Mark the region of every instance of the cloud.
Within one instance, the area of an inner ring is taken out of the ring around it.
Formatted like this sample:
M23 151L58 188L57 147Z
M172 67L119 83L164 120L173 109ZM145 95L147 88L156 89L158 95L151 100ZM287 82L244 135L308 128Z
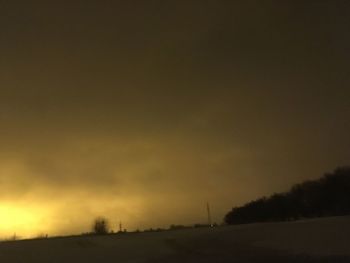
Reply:
M0 62L0 187L0 204L10 204L16 212L27 204L45 212L48 232L63 233L88 231L93 216L108 215L116 225L121 219L129 227L138 228L164 226L173 223L191 223L205 221L205 203L212 202L214 219L219 222L230 208L260 196L287 189L293 183L318 176L347 161L349 125L348 52L349 45L347 12L349 5L345 3L322 2L297 3L291 0L280 4L257 1L242 2L230 1L154 1L138 4L109 1L77 1L68 4L63 1L48 4L43 1L32 3L16 2L2 4L0 18L2 39L0 46L4 53Z

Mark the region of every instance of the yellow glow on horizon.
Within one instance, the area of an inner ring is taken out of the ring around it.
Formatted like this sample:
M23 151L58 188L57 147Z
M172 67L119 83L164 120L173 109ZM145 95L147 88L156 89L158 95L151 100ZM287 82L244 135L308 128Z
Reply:
M43 231L43 222L44 216L39 209L34 207L22 205L14 205L10 203L0 203L0 228L1 238L7 238L15 234L21 237L26 237L41 234L41 231Z

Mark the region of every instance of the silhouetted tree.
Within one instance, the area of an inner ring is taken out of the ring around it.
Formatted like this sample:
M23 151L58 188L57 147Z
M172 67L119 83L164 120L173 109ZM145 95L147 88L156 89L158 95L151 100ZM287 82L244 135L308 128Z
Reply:
M93 233L101 235L108 234L109 232L109 224L107 219L102 217L98 217L100 218L96 218L93 225Z
M327 174L318 180L310 181L306 181L300 184L293 186L290 191L283 193L275 194L267 198L264 197L248 203L240 207L235 207L225 216L224 221L228 224L240 224L257 222L278 221L295 220L301 218L308 218L325 216L350 215L350 167L337 168L332 174Z

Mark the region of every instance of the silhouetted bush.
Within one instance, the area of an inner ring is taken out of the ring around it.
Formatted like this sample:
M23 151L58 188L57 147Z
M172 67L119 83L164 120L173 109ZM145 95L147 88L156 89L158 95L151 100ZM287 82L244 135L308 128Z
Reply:
M197 223L193 225L193 228L206 228L213 227L217 227L218 225L215 221L212 225L208 224L205 224Z
M210 225L209 224L205 224L197 223L192 226L195 228L199 228L210 227Z
M170 224L169 230L177 230L186 228L186 226L182 225L176 225L172 224L171 226Z
M108 234L109 232L109 224L107 219L102 217L98 217L100 218L96 218L93 225L93 233L101 235Z
M350 167L337 168L332 174L327 174L318 180L312 181L306 181L300 184L293 186L290 191L283 193L275 194L267 198L265 197L252 201L240 207L235 207L225 216L224 221L228 224L241 224L257 222L280 221L297 220L295 219L329 216L347 215L350 214Z

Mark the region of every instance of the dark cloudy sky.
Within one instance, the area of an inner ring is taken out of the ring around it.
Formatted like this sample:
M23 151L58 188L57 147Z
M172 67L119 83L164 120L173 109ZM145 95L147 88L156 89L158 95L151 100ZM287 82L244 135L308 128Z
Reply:
M349 164L350 148L350 2L345 0L294 1L174 0L147 1L57 0L48 1L0 0L0 235L36 235L41 233L60 234L87 232L94 217L103 215L109 218L115 229L121 219L127 229L131 229L206 222L206 201L211 203L214 219L219 223L232 206L239 205L263 195L286 190L293 184L303 180L316 178L340 165Z

